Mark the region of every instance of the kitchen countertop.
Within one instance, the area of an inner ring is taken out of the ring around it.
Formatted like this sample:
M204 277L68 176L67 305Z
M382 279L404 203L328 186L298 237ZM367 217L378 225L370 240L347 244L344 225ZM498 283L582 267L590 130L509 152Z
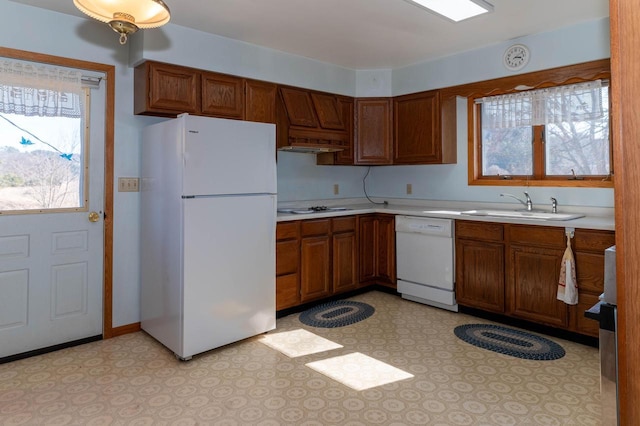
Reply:
M588 229L609 230L615 230L613 208L600 208L571 206L558 209L559 213L576 213L585 214L585 217L570 220L560 221L534 219L467 215L460 214L464 211L478 209L508 209L515 210L519 206L515 204L506 204L471 202L422 201L404 200L392 201L386 205L360 201L340 200L322 200L287 203L278 207L289 207L306 208L313 205L339 206L348 208L350 210L332 211L323 211L303 214L283 213L278 213L277 222L356 215L373 213L454 219L472 221L507 223Z

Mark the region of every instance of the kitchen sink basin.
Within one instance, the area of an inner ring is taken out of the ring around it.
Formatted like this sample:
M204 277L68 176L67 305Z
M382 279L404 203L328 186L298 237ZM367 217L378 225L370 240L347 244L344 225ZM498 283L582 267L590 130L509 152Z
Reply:
M566 221L584 217L584 214L553 213L547 212L523 211L496 210L470 210L461 212L462 215L481 216L516 218L551 221Z
M277 213L301 214L307 214L328 212L339 211L346 211L351 209L344 207L337 207L315 206L305 208L279 208Z

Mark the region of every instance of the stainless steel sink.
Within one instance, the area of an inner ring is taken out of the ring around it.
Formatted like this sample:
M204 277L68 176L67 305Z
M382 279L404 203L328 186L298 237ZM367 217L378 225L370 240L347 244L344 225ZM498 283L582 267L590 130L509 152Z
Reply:
M535 220L556 221L566 221L584 217L584 214L553 213L547 212L525 211L499 210L469 210L461 212L462 215L481 216L516 218Z
M328 212L341 211L346 211L351 209L344 207L337 207L315 206L305 208L279 208L277 213L300 214L307 214Z

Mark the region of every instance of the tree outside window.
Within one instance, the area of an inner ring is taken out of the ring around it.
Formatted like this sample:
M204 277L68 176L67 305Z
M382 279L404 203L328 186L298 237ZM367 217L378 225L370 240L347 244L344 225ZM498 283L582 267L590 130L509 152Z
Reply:
M582 83L477 99L476 111L480 120L479 163L480 179L570 180L599 180L608 179L612 173L609 122L609 84L599 81Z

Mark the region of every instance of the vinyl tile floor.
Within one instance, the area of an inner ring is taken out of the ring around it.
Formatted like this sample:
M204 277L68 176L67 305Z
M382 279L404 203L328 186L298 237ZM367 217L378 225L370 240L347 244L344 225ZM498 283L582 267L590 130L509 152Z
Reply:
M0 425L348 425L464 425L495 426L518 425L600 425L598 349L554 338L567 352L563 358L552 361L524 360L478 348L460 340L452 332L460 324L489 322L471 316L449 312L404 300L394 295L373 291L351 298L375 306L375 314L361 322L339 328L316 328L303 325L296 314L279 319L275 331L196 356L189 362L178 361L171 353L143 331L0 365Z

